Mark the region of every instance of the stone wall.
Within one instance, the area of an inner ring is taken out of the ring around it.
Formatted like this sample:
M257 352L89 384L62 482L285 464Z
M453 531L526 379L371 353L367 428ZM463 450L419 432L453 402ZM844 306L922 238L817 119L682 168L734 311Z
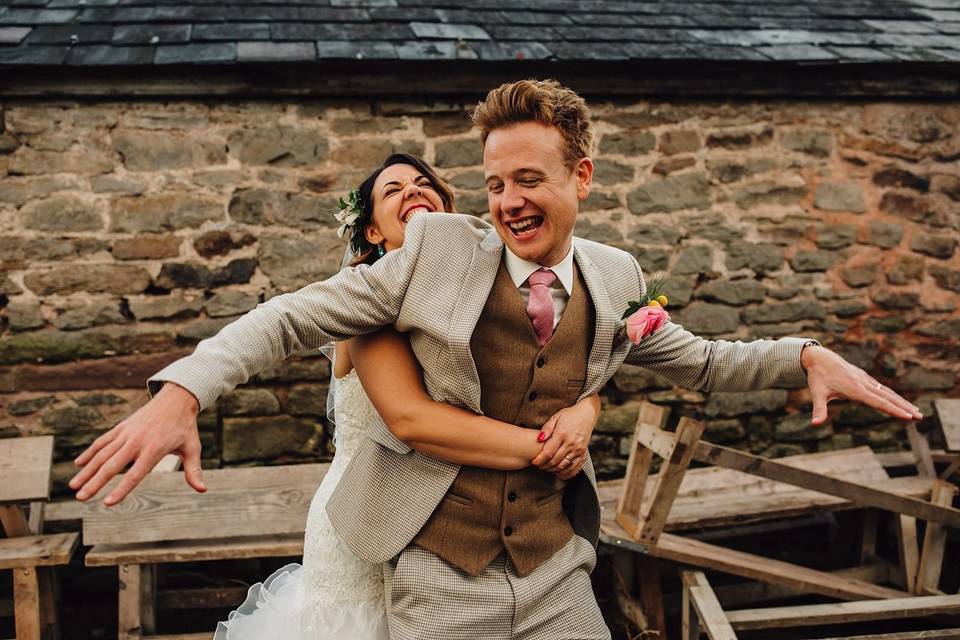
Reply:
M480 146L462 104L385 102L28 102L0 103L0 436L55 434L58 488L72 470L68 461L99 434L145 402L144 378L261 301L334 273L343 251L331 216L336 200L392 150L421 154L454 183L462 212L485 213ZM577 233L634 252L647 274L665 273L672 317L706 338L740 339L797 334L817 337L929 410L929 397L957 395L960 271L957 202L960 198L960 107L934 104L811 102L717 103L592 100L597 136L595 189L582 208ZM621 474L639 399L647 398L709 421L707 438L774 455L866 444L885 450L902 446L902 429L868 410L839 407L829 427L808 428L809 404L803 389L712 395L675 389L663 379L629 366L619 373L604 392L606 408L593 443L601 476ZM205 464L211 466L329 459L333 447L322 417L329 369L324 358L304 356L279 364L201 415Z

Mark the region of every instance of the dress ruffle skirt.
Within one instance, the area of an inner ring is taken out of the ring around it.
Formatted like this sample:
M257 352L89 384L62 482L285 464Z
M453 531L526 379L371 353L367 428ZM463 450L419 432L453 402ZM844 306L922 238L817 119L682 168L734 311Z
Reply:
M303 567L295 562L279 569L262 582L252 585L243 604L230 614L227 621L218 623L213 640L388 640L389 636L383 600L337 605L308 604L303 581Z

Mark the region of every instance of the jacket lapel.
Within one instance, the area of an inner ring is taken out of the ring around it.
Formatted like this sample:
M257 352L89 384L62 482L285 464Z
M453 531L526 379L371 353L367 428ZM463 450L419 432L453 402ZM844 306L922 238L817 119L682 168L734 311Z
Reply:
M475 247L457 302L452 313L448 336L451 359L465 395L462 399L466 407L475 412L480 413L481 389L479 378L470 347L470 342L472 335L495 281L502 255L503 245L495 230L490 230L484 240Z
M587 366L587 378L581 398L599 389L602 382L607 379L607 372L611 364L612 346L620 318L614 315L607 290L599 273L576 238L574 238L574 255L593 302L596 313L594 338Z

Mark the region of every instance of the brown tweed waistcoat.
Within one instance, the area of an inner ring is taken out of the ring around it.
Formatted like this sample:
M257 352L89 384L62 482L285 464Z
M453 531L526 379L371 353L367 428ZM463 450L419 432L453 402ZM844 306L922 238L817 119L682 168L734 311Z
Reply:
M541 349L521 296L502 261L495 281L471 339L471 349L481 384L481 408L487 417L537 430L558 410L573 405L584 387L587 363L594 334L594 308L578 268L574 267L575 277L572 292L552 339ZM464 466L434 513L413 542L473 576L478 575L504 548L521 576L526 575L564 546L573 533L563 500L566 483L533 467L518 471L502 471Z

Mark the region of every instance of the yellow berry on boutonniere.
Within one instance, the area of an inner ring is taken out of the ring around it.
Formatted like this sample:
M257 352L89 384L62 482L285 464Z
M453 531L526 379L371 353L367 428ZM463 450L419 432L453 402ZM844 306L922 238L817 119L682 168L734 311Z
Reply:
M668 300L666 296L659 293L664 283L664 278L657 278L650 285L646 293L640 300L628 302L628 306L621 318L624 322L627 337L635 344L639 344L642 339L655 332L669 320L669 313L662 307L667 304Z

